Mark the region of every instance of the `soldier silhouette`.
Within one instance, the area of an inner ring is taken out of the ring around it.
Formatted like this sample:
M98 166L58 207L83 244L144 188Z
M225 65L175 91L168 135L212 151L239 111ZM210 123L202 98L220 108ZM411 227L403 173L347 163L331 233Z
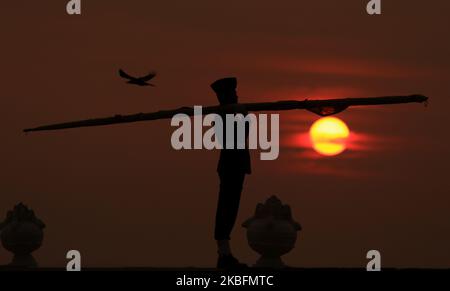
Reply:
M223 148L221 151L217 170L220 180L220 185L215 224L215 230L214 234L218 249L218 255L217 268L230 269L246 267L246 265L239 262L232 254L230 248L230 235L234 226L238 212L244 181L247 174L251 174L250 154L247 145L245 149L237 149L236 126L234 130L235 136L234 140L235 144L234 149L225 149L226 141L226 121L223 124ZM244 107L238 104L238 97L236 92L237 82L237 78L226 78L215 81L211 86L216 94L221 105L230 105L230 110L224 111L220 113L223 121L225 121L225 115L239 113L246 115L247 113ZM248 137L248 126L246 126L246 141Z

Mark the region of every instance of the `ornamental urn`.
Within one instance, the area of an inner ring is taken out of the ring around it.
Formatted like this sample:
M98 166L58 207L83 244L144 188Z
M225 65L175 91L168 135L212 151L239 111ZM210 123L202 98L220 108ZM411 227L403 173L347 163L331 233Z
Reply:
M45 228L45 224L39 219L35 215L33 210L27 208L24 204L21 203L16 205L13 210L7 212L7 216L4 222L0 223L0 237L3 247L14 254L13 259L9 266L22 268L37 267L37 263L31 253L40 248L43 241L43 229Z
M281 268L286 267L280 257L291 251L295 246L297 238L297 232L301 230L301 225L293 220L290 207L282 203L276 196L271 196L264 204L260 203L257 205L255 213L253 217L245 221L242 226L247 229L247 237L249 245L254 251L261 255L254 267L268 268Z

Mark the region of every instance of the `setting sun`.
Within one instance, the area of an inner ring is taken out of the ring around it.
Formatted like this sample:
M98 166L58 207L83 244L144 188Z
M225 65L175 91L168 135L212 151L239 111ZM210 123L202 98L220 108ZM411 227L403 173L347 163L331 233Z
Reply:
M310 131L310 137L314 150L323 155L328 156L334 156L339 154L346 150L346 142L350 134L349 128L347 126L343 121L337 118L333 117L326 117L318 120L311 126Z

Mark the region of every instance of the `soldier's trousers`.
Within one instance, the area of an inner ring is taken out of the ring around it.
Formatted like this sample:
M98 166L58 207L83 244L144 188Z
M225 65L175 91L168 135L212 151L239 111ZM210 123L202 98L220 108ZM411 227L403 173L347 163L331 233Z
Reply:
M216 240L229 240L231 232L234 226L238 212L243 185L246 174L238 171L236 172L226 173L219 173L220 181L220 185L215 225L215 233L214 235Z

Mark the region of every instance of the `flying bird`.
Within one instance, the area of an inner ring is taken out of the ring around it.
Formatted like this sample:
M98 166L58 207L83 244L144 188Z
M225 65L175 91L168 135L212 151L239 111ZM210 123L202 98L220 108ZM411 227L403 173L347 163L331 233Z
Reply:
M139 86L150 86L155 87L155 85L150 83L147 82L151 80L156 76L156 72L152 72L145 76L141 77L135 77L131 76L123 71L121 68L119 71L120 78L121 77L128 80L127 84L131 84Z

